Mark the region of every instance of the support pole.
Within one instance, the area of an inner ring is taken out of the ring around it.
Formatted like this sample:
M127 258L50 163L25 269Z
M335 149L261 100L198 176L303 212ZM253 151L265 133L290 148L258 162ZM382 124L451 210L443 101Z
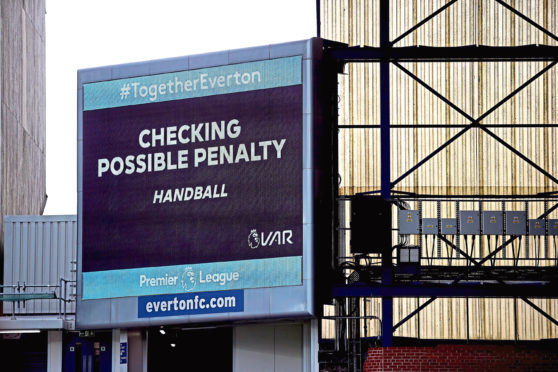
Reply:
M48 340L47 351L47 372L53 372L62 370L63 358L63 336L62 331L53 330L49 330L47 336Z
M389 59L389 51L390 47L389 40L389 0L381 0L380 7L380 42L384 57L380 63L380 81L381 109L380 117L381 145L381 194L385 199L389 199L391 194L390 155L390 75L389 71L390 67Z
M384 199L389 199L391 194L390 155L390 78L389 49L391 48L389 40L389 0L381 0L380 5L380 46L383 51L383 58L380 64L380 74L381 118L380 128L381 134L381 194ZM385 348L393 345L393 297L382 297L382 344ZM382 283L385 285L391 285L393 276L391 243L388 247L384 247L384 251L382 255Z

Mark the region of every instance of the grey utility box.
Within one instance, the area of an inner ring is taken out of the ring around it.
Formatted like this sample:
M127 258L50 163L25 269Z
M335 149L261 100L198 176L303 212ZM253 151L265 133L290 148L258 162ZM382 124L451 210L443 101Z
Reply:
M416 210L399 210L399 233L403 235L415 234L419 234L419 212Z
M543 219L530 219L529 222L529 235L540 236L545 235L545 220Z
M423 234L436 235L438 234L438 219L436 218L423 218L422 223L422 230Z
M549 235L558 235L558 219L549 219L548 222L548 230Z
M441 221L441 225L440 230L442 235L456 235L457 233L457 219L453 218L442 218Z
M480 235L480 215L479 211L460 211L460 231L462 235Z
M408 265L410 264L415 265L420 265L421 254L419 246L409 246L407 247L400 247L398 250L398 265Z
M502 235L504 231L503 216L503 211L482 211L482 228L483 234L490 235Z
M526 222L527 220L525 211L505 211L506 221L506 233L509 235L526 235L527 232L526 227Z

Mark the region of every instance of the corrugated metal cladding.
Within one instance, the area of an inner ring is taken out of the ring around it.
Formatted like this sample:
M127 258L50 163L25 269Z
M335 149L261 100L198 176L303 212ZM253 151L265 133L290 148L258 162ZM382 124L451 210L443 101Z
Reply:
M533 194L557 189L555 184L480 129L473 128L401 182L396 189L431 194ZM558 329L521 300L505 299L439 299L396 331L395 336L461 339L467 338L467 307L469 316L469 339L515 339L537 339L558 337ZM535 44L558 45L556 41L512 13L494 0L460 0L394 45L455 46L471 45L512 46ZM460 63L402 63L402 65L474 118L480 116L546 66L548 62L464 62ZM379 129L341 129L339 140L340 195L380 189L380 168ZM321 36L352 45L379 46L379 0L321 0ZM390 69L391 89L391 124L469 124L468 120L429 92L394 65ZM484 124L542 124L558 123L558 67L553 67L480 122ZM346 65L344 76L339 74L339 124L380 124L379 64L354 64ZM426 129L391 129L391 176L393 181L463 128ZM490 130L553 175L558 176L558 128L491 128ZM394 39L448 2L444 0L391 0L390 5L390 40ZM558 34L558 2L554 0L507 0L508 4L554 34ZM426 299L399 299L394 302L394 322L398 322ZM532 300L555 318L558 318L558 300ZM534 218L543 211L543 203L531 203L529 218ZM452 217L455 213L454 205L442 205L442 217ZM435 205L423 205L424 217L436 217ZM523 208L517 203L507 203L506 210ZM378 335L377 323L371 322L368 329ZM375 301L372 306L374 316L381 310ZM550 258L556 257L553 248L545 254ZM558 218L558 212L554 212L548 218ZM514 320L517 305L517 332ZM491 202L482 207L489 211ZM550 240L548 246L554 248L554 242Z
M67 216L6 216L4 220L5 241L4 270L4 285L8 286L12 285L41 286L60 286L60 277L69 280L76 280L75 267L77 248L77 218L74 214ZM16 307L16 314L57 314L59 310L59 300L31 300L26 302L25 306ZM39 293L52 292L53 288L35 288L29 287L24 292L29 293ZM4 303L4 314L12 314L12 303ZM67 312L74 313L76 308L73 302L67 305ZM75 292L75 288L68 283L68 296ZM10 289L6 288L4 293L15 293ZM56 289L56 295L60 295L59 289Z

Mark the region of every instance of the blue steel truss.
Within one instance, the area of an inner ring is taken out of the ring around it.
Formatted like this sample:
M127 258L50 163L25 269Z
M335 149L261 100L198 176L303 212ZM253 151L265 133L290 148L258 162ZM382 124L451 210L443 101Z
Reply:
M472 128L479 128L558 186L558 178L507 143L490 129L512 127L508 124L482 125L482 120L555 66L558 62L558 47L533 45L512 47L468 46L458 47L396 47L397 43L436 16L455 4L458 0L451 0L427 17L394 39L389 41L390 14L389 0L380 0L379 23L380 47L352 47L336 45L330 48L325 55L336 67L338 72L342 72L346 63L380 63L380 125L363 124L335 125L337 129L371 128L380 129L381 177L381 189L375 192L387 200L395 196L407 195L419 200L423 195L396 192L394 187ZM393 265L392 249L388 249L382 254L380 272L376 273L378 282L361 282L350 284L341 283L332 289L332 296L339 298L364 297L382 297L382 345L392 347L394 331L440 297L504 297L519 298L557 326L558 321L526 297L558 298L558 283L555 272L549 279L509 284L490 271L482 275L495 284L486 285L484 281L461 283L465 274L446 284L431 284L418 280L404 284L394 283L395 269ZM403 66L400 62L460 62L465 61L549 61L550 63L499 102L477 118L472 117ZM390 65L395 66L469 121L467 125L390 125ZM460 131L424 158L393 180L390 170L390 128L420 128L461 127ZM431 297L395 325L393 323L393 297ZM482 259L476 260L449 242L451 247L459 252L476 267L480 267L513 242L518 237L511 237ZM558 37L509 5L501 0L493 0L557 42ZM557 191L553 191L535 196L555 204L539 217L543 218L558 208ZM558 124L518 124L513 127L558 127ZM483 195L482 198L499 197L519 197L512 195ZM460 197L480 197L480 195L460 195Z

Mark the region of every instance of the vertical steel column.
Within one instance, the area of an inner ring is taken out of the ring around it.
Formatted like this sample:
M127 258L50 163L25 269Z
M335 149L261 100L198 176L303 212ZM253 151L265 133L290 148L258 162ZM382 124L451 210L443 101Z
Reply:
M380 46L382 50L383 57L380 63L380 95L381 103L380 112L381 156L381 194L385 199L389 199L391 191L390 158L390 95L389 52L391 47L389 39L389 0L381 0L380 5Z
M381 0L380 5L380 46L383 50L383 57L380 63L380 78L381 120L380 124L381 140L381 194L384 199L389 199L391 194L390 155L390 97L389 50L391 46L389 39L389 25L390 19L389 4L389 0ZM382 344L385 348L393 345L393 297L382 297ZM389 247L384 247L384 251L382 255L382 285L391 285L393 276L391 243Z

